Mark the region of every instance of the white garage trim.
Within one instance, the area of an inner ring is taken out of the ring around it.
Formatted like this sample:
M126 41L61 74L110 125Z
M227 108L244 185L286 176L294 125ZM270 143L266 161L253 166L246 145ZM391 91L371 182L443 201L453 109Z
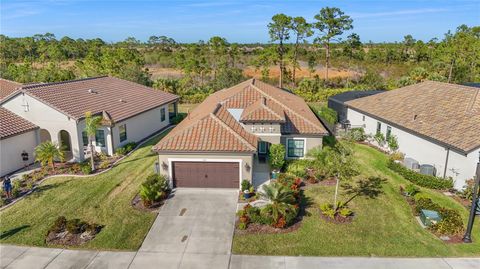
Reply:
M168 174L171 186L172 188L173 186L173 182L172 163L175 162L219 162L217 163L225 162L230 163L235 162L239 163L239 188L241 187L242 177L243 160L239 159L223 159L193 158L168 158Z

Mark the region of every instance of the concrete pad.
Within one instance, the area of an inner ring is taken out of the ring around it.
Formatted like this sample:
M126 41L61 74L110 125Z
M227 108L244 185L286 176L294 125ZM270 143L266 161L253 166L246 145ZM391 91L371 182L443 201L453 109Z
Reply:
M64 269L62 268L78 269L87 267L93 259L97 254L98 252L94 251L74 250L64 250L50 263L48 264L47 269Z
M204 254L184 254L179 268L184 269L188 269L192 268L199 269L224 269L228 268L229 261L230 255L226 255Z
M444 258L445 262L450 265L451 269L476 269L480 268L480 258Z
M136 254L135 252L100 252L94 258L87 268L88 269L127 269L132 262Z
M286 268L306 268L329 269L386 269L384 268L393 269L403 269L407 268L412 269L423 269L427 268L444 269L451 269L445 262L440 259L431 259L427 258L423 259L403 258L363 258L351 257L353 258L345 257L341 258L317 257L285 257L285 264Z
M182 253L170 253L148 252L138 252L134 259L129 268L134 269L136 268L141 269L147 269L151 268L154 269L163 268L178 268L180 264L182 257Z
M37 248L30 248L22 254L9 265L8 264L7 268L23 269L22 268L28 269L43 268L47 266L54 258L62 252L62 249Z
M0 268L4 268L11 263L22 254L30 248L28 247L15 246L5 245L0 245Z
M230 269L286 269L285 262L285 258L282 256L259 256L237 255L231 255L230 264Z

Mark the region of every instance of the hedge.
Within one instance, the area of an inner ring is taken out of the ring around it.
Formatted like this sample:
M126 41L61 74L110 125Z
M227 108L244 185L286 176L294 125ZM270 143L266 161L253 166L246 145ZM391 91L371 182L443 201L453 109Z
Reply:
M402 176L409 181L420 186L425 187L431 189L436 189L440 190L451 189L453 186L453 179L445 179L433 176L421 174L407 168L400 164L390 160L388 164L388 167Z

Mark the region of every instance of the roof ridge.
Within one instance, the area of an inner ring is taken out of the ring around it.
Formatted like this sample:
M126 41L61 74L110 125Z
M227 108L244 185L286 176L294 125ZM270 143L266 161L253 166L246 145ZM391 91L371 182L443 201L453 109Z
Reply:
M46 83L40 83L22 86L21 85L20 89L24 89L26 90L31 89L48 86L55 85L57 85L71 83L84 81L91 80L108 77L109 76L105 75L103 76L91 77L78 79L72 80L63 81Z
M466 114L468 115L470 113L474 114L475 112L475 106L478 102L480 109L480 89L477 89L477 90L472 98L472 99L467 107ZM479 112L480 114L480 111L478 111Z
M287 106L280 102L270 95L266 93L255 85L253 83L252 86L263 94L267 96L271 99L278 103L281 106L285 108L308 123L313 126L317 129L321 129L318 126L306 118L302 115L294 111ZM273 85L272 87L274 87Z
M280 118L282 118L282 116L277 113L272 109L267 106L267 105L262 102L261 105L262 106L270 112L275 115L279 117Z
M256 147L255 147L251 144L246 139L241 136L236 132L229 126L216 116L215 114L211 113L210 112L209 116L216 121L222 126L225 128L236 137L239 138L240 141L249 147L253 150L256 150Z

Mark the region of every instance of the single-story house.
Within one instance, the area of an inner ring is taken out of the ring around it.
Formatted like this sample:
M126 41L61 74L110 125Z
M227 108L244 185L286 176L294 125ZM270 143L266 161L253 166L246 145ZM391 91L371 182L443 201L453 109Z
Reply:
M63 146L66 151L67 160L74 161L83 161L88 153L88 138L85 131L85 112L90 111L94 115L103 116L102 126L98 128L94 141L95 151L112 155L118 147L122 146L129 142L137 142L166 127L170 124L170 116L174 116L177 112L178 96L157 90L132 82L112 77L99 77L52 83L42 83L22 86L14 90L0 101L0 106L39 127L39 142L50 140Z
M367 91L349 91L345 92L332 96L328 98L328 107L336 111L337 113L337 119L339 123L344 124L347 119L347 107L345 103L349 101L364 97L373 95L384 92L383 90L369 90Z
M329 133L303 99L289 92L255 79L251 79L230 88L221 90L211 95L191 112L188 116L153 148L159 153L160 173L168 177L174 187L239 188L242 180L247 180L257 186L267 181L270 177L270 169L267 161L270 144L284 144L286 149L286 159L304 158L308 150L322 146L322 138Z
M35 147L39 141L39 127L6 109L0 107L0 176L3 176L20 169L27 165L31 164L34 160L33 153Z
M455 188L460 189L465 185L465 181L474 177L480 151L480 88L431 81L427 81L413 85L347 102L348 110L348 119L353 127L363 127L367 134L375 134L381 132L387 137L392 135L396 136L399 146L399 151L422 164L434 165L438 177L450 177L454 179Z

